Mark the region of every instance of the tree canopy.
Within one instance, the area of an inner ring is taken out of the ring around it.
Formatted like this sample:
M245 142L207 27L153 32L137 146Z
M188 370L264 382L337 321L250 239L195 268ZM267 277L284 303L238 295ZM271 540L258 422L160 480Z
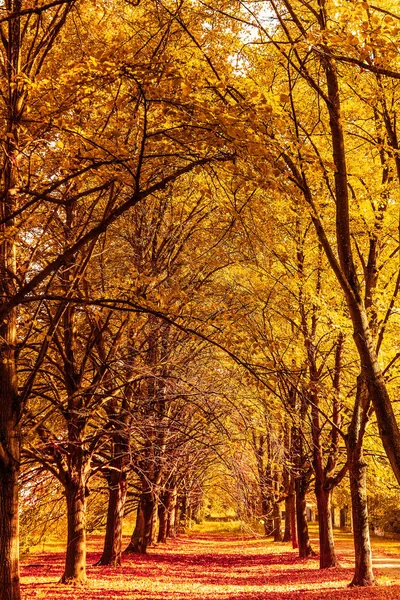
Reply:
M285 535L305 558L313 552L307 532L306 503L314 488L319 522L320 568L336 566L331 514L333 494L345 495L351 503L356 559L353 585L373 585L367 502L367 472L390 488L400 484L400 423L398 414L400 253L398 103L400 13L392 0L341 2L329 0L170 1L6 0L0 3L0 88L1 140L0 225L0 600L20 600L18 560L19 498L23 525L29 532L33 497L46 512L46 497L66 516L67 548L63 583L86 582L86 527L91 518L107 527L101 564L121 564L123 512L136 511L136 523L127 552L145 552L149 544L162 543L202 515L207 496L223 488L223 502L249 523L262 519L265 534L281 539L280 506L285 503Z

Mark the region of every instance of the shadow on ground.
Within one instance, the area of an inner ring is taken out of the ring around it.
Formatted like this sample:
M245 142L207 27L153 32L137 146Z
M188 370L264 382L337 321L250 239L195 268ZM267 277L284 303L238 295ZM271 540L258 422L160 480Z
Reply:
M45 597L49 600L115 600L233 600L292 600L297 597L306 600L373 599L388 600L400 597L400 557L376 557L376 562L382 585L367 589L347 588L352 576L352 550L351 539L338 539L338 550L341 567L335 569L319 570L317 557L304 561L298 559L296 551L289 550L287 545L280 544L276 545L263 539L254 539L244 536L202 534L182 537L166 546L158 546L146 556L125 556L123 566L116 568L93 566L100 556L100 552L89 552L88 557L88 571L89 583L84 587L68 587L57 583L62 573L64 557L62 553L41 553L25 559L22 564L23 600Z

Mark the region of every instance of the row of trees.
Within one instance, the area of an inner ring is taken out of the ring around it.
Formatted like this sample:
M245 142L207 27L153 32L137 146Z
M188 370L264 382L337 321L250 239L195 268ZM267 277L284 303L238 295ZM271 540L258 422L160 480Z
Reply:
M0 241L0 587L3 600L19 600L18 563L18 482L22 455L25 473L49 472L63 491L67 502L68 536L64 582L85 580L85 513L91 482L103 477L110 491L103 564L120 562L122 521L130 476L134 480L138 517L131 548L143 552L152 540L156 511L160 518L160 538L163 542L178 491L182 500L202 479L217 452L227 461L226 449L238 435L254 454L266 533L278 530L278 504L284 500L292 537L296 513L300 556L311 553L305 518L305 495L314 479L320 527L321 568L336 565L330 515L331 492L349 472L356 556L355 585L373 584L367 514L363 442L368 421L374 413L382 443L396 477L400 481L400 432L391 395L395 394L398 358L396 305L399 288L398 188L400 173L396 125L398 17L387 0L376 6L358 2L352 9L329 1L189 3L115 1L100 3L58 0L47 4L8 0L0 7L2 148Z
M192 273L181 251L190 252L204 264L208 248L194 248L202 220L211 228L214 206L206 206L204 189L192 190L194 170L231 160L220 130L206 122L201 112L213 93L207 78L210 71L207 61L170 9L157 2L142 8L139 3L93 3L62 1L38 4L12 0L2 5L1 34L2 155L0 277L1 282L0 371L0 520L1 524L0 583L2 599L19 599L18 538L18 478L21 461L21 439L26 426L24 455L48 469L64 488L69 518L65 581L85 579L85 509L90 479L97 470L107 473L114 504L109 517L116 519L122 509L126 463L135 468L144 488L164 485L173 474L164 467L166 447L173 445L177 464L185 428L196 438L196 419L184 397L202 395L189 372L193 354L201 351L171 333L168 325L158 328L152 313L167 303L169 311L196 311L196 294L215 267L206 265ZM195 105L181 95L185 77L195 77L200 97ZM188 422L176 419L182 409ZM128 438L135 432L134 448Z
M243 142L251 154L259 153L258 165L270 184L267 194L274 202L274 209L284 198L293 211L289 219L278 216L284 246L272 248L282 267L273 266L269 273L271 296L279 286L286 288L285 303L271 309L279 314L278 318L265 318L266 306L260 307L260 317L266 343L274 352L269 358L284 380L284 390L279 393L280 402L290 406L291 419L296 416L296 395L300 390L299 411L309 415L310 463L315 481L320 531L321 566L333 566L335 562L330 524L330 494L348 469L350 475L356 560L355 585L373 584L366 504L363 440L369 415L374 411L382 442L398 482L399 430L394 407L390 395L398 357L397 344L389 334L397 331L395 304L398 292L398 167L396 121L397 89L397 51L387 49L398 34L398 16L387 6L370 7L368 3L349 8L328 2L307 4L284 1L268 8L247 2L241 14L250 38L240 51L257 88L266 92L264 104L257 95L245 125L247 135ZM358 373L354 373L350 406L341 399L344 334L350 326L358 356ZM293 334L302 338L306 372L287 346L275 351L276 341L285 329L271 332L283 319L289 323ZM338 464L339 440L345 445L347 459L343 465ZM247 99L244 76L238 88ZM238 17L227 9L232 19ZM345 409L348 417L342 422Z

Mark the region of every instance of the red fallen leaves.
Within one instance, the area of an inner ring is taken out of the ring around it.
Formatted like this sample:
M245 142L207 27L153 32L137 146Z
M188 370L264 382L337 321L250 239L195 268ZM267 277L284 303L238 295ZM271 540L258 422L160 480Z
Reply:
M121 568L88 567L89 585L84 588L69 588L57 583L63 568L64 555L60 553L39 554L22 566L23 600L45 597L49 600L115 600L231 600L291 600L298 598L305 600L375 599L388 600L400 598L400 575L390 570L390 579L383 569L378 570L379 587L365 588L347 588L352 575L351 555L352 551L349 542L340 541L338 545L341 567L336 569L318 570L318 559L299 560L295 551L289 550L286 545L230 535L211 534L185 536L173 541L166 546L158 546L145 557L127 556ZM88 554L88 564L93 565L99 557L99 553L93 552Z

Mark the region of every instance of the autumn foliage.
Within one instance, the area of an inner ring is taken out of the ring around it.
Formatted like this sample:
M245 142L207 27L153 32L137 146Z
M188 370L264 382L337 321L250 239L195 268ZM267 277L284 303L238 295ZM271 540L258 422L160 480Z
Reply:
M59 585L85 586L96 568L113 570L126 560L141 566L186 563L200 577L188 557L199 549L199 562L228 563L240 581L240 551L223 538L215 554L201 554L201 539L174 541L194 523L217 516L240 519L245 530L291 544L294 554L266 547L267 583L271 588L285 577L272 561L286 560L297 579L296 552L310 571L317 551L321 571L329 569L333 582L346 573L353 587L376 589L369 532L398 530L398 487L400 483L400 424L398 411L400 254L399 217L400 154L398 125L400 16L393 0L347 2L332 0L199 1L141 0L3 0L0 9L0 600L20 600L19 552L53 537L65 540L64 566L57 562ZM342 567L333 529L335 512L340 510L341 527L352 527L355 559L352 575ZM105 531L102 554L87 558L87 533ZM246 539L254 565L264 560L264 551ZM307 529L311 511L318 520L318 544ZM124 519L134 515L129 543L123 541ZM157 551L168 542L173 550Z
M381 587L365 589L347 587L352 568L353 556L350 537L345 538L338 543L340 566L336 570L322 571L318 568L318 557L303 562L297 557L297 553L282 544L276 545L244 535L221 534L211 533L180 537L164 549L157 548L144 557L126 557L121 568L89 568L91 583L86 590L74 589L68 591L68 596L80 600L96 600L118 597L125 599L134 597L142 600L170 600L174 598L200 600L211 598L233 598L237 600L289 600L299 595L307 600L314 600L346 598L350 600L359 598L387 600L397 598L400 587L397 563L391 567L391 556L380 554L385 560L377 571ZM62 564L62 554L51 553L35 555L34 562L24 560L22 572L22 587L25 598L29 599L44 596L57 600L65 599L65 589L55 584L56 575ZM89 560L92 565L100 555L95 550L97 543L94 539L90 544Z

